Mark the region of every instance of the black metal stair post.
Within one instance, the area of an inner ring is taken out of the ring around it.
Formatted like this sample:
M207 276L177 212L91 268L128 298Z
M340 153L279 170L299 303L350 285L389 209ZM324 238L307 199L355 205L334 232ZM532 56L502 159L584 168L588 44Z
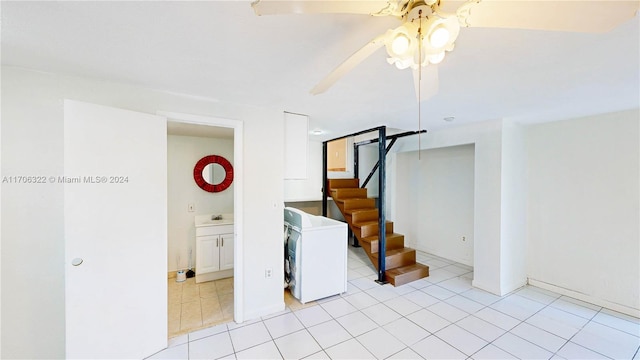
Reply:
M387 283L385 274L386 268L386 220L385 216L386 196L386 163L385 159L386 155L386 127L384 126L379 128L378 150L379 152L379 165L378 169L379 173L378 196L378 216L379 227L378 234L378 278L376 282L383 284Z
M359 146L357 146L354 142L354 178L357 179L359 178ZM351 227L348 227L348 237L352 237L353 241L352 246L355 247L361 247L357 238L351 229Z
M323 176L322 181L322 216L327 217L327 200L328 192L327 185L328 181L327 166L327 143L326 140L323 144L322 155L323 153L322 165L323 167L322 172Z

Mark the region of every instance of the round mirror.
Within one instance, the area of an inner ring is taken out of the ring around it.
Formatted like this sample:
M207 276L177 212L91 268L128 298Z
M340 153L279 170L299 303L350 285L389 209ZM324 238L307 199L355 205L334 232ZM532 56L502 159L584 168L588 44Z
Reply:
M226 176L226 172L223 166L217 163L213 163L205 166L202 171L202 175L204 179L208 184L215 185L219 184L224 180Z
M199 160L194 168L194 179L197 185L202 189L209 192L219 192L228 188L231 184L233 180L233 168L230 162L223 157L215 155L208 155Z

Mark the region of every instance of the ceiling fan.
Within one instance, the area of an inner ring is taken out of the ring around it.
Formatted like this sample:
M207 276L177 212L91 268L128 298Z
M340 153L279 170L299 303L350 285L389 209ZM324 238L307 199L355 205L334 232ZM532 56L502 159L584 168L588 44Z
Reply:
M487 27L582 32L606 32L635 16L640 4L638 0L609 1L605 0L556 0L552 1L530 0L296 0L255 0L252 6L257 15L332 13L360 14L374 16L390 16L398 18L401 22L400 26L376 37L344 61L310 91L313 95L323 93L343 76L384 45L389 56L387 61L400 69L412 68L418 101L423 101L438 93L438 74L436 64L440 63L448 52L453 50L461 27Z

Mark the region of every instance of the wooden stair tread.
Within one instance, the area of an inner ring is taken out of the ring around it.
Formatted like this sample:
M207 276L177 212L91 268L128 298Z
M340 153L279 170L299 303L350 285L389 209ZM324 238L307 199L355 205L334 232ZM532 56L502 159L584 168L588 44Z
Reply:
M386 257L388 257L400 254L412 252L415 252L415 249L404 247L404 248L389 250L388 249L385 253ZM379 257L379 253L376 253L372 254L373 257L377 258Z
M361 208L351 209L347 209L343 212L348 215L351 215L356 212L364 211L368 211L373 210L377 211L378 209L374 207L370 208Z
M345 210L347 210L356 208L372 208L377 209L376 203L376 199L374 198L370 198L366 197L368 198L357 198L345 199L344 203L345 205Z
M415 271L415 270L420 269L429 269L428 265L424 265L419 263L415 263L415 264L410 265L393 269L389 270L386 271L387 275L399 275L404 274Z
M367 198L367 189L357 188L339 188L330 190L331 195L334 199L343 200L341 199Z
M378 241L378 235L374 235L370 236L364 237L358 240L365 242L369 242ZM395 233L387 233L386 235L386 239L401 237L405 237L404 236L403 234Z
M396 249L404 248L404 235L397 233L388 233L386 236L386 245L385 247L387 252L391 250ZM378 235L371 235L373 236L364 237L360 238L360 243L365 247L365 251L368 251L370 255L379 252L379 242Z
M378 225L379 223L380 222L376 220L372 220L370 221L356 222L352 223L353 226L359 228L369 225ZM388 225L394 223L391 221L386 221L387 226Z
M385 259L386 270L389 270L400 267L408 266L416 263L416 252L414 249L403 247L405 248L401 248L390 250L385 251ZM372 259L374 263L374 267L377 268L377 264L379 257L379 252L370 254L370 259Z
M385 271L386 276L388 281L394 286L399 286L419 279L424 278L429 276L429 267L425 265L418 263L407 265L408 266L399 267Z
M342 178L340 179L327 179L327 188L330 191L334 189L341 188L359 188L359 179Z

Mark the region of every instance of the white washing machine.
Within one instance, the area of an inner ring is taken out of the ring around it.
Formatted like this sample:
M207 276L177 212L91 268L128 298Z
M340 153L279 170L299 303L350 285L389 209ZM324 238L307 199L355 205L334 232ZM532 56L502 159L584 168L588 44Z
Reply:
M288 282L292 295L302 303L308 302L343 293L347 291L347 224L336 220L320 216L315 216L294 208L286 207L284 211L285 235L285 278Z

